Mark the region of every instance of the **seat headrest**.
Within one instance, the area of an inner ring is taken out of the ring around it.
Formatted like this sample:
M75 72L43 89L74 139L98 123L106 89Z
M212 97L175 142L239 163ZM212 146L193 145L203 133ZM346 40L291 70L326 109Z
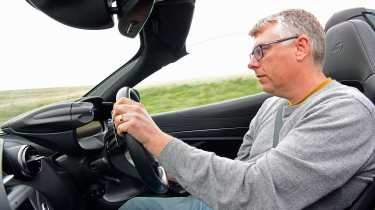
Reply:
M354 8L348 9L341 11L335 13L327 22L325 26L324 31L326 31L333 26L338 24L339 23L352 19L357 19L362 20L368 22L371 24L369 20L368 20L371 14L373 15L375 14L375 10L369 9L367 9L362 7L360 8Z
M361 20L355 19L345 21L331 27L326 33L326 37L325 44L326 42L324 65L324 71L327 76L331 77L344 84L360 84L358 88L374 102L375 100L375 32L370 25Z

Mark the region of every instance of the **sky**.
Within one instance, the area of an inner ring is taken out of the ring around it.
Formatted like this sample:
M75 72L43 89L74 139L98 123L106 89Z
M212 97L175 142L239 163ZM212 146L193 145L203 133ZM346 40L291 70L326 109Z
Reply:
M0 90L23 89L49 87L95 85L121 66L134 55L139 46L139 38L131 39L124 37L114 28L106 30L91 31L71 28L57 22L31 7L25 0L10 0L0 2L0 23L1 27L0 40L0 69L1 73L0 82ZM289 8L302 8L314 14L323 25L333 13L344 9L356 7L363 7L375 9L375 0L370 0L332 1L320 0L302 1L304 0L294 1L289 0L279 1L264 0L260 1L240 0L225 1L221 0L197 0L193 22L187 42L187 48L189 52L195 52L193 56L188 56L180 61L187 69L204 69L206 63L222 61L219 66L209 66L219 73L223 69L231 68L243 72L248 71L246 67L251 46L250 39L247 35L249 29L258 19L270 14ZM188 79L193 75L201 77L207 72L192 73L180 74L171 74L168 68L176 67L177 64L171 64L164 73L149 79L150 83L161 80L174 80L182 77ZM209 52L205 50L207 47L215 50Z

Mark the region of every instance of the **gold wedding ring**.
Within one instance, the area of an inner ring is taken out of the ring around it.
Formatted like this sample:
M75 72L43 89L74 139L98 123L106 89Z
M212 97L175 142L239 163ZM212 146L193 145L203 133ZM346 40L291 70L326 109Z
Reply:
M125 114L122 114L120 120L122 122L126 121L125 120Z

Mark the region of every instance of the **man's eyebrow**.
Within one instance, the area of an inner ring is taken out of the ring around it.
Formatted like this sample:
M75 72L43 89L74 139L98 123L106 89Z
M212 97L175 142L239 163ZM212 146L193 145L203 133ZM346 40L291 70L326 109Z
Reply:
M253 44L253 49L254 49L265 44L266 43L258 43L254 45Z
M253 48L253 49L263 44L264 43L254 43Z
M270 41L261 41L257 43L254 43L254 47L261 45L263 45L269 42Z

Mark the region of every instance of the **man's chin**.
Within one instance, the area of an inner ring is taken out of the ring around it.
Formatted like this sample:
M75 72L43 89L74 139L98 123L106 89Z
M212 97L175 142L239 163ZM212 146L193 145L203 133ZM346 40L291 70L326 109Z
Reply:
M273 95L274 91L274 89L268 86L264 85L261 83L261 87L264 92L268 93Z

